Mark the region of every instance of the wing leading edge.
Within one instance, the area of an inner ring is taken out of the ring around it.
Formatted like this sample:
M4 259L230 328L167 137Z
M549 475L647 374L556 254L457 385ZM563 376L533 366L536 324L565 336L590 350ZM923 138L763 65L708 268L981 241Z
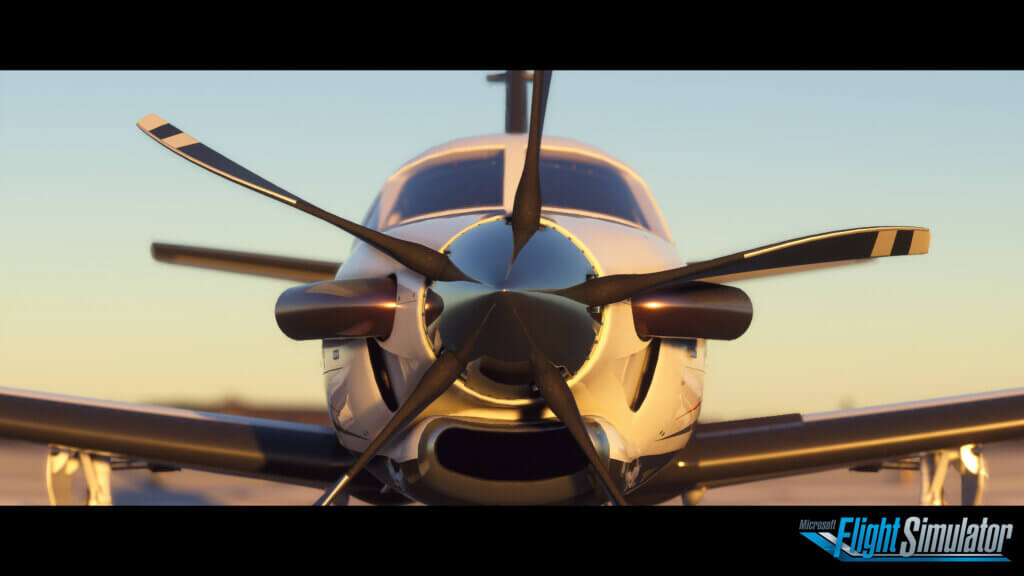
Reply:
M307 283L333 280L342 263L336 262L295 258L254 253L161 243L152 243L151 252L154 259L160 262L290 280Z
M647 482L628 495L633 503L654 503L664 501L694 487L713 487L889 460L940 449L955 448L965 444L981 444L1024 437L1024 387L1002 391L902 404L806 415L794 414L697 425L688 444Z
M87 399L0 387L0 437L134 457L154 463L324 488L349 468L355 458L339 444L332 428L265 419L233 416L188 410ZM356 495L379 493L382 484L366 472L356 477Z

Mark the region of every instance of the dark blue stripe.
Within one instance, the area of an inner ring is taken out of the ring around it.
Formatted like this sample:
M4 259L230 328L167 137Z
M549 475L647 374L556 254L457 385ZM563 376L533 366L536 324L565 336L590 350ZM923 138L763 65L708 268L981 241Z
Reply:
M894 243L892 254L893 256L900 255L905 255L909 254L910 247L914 232L913 230L898 230Z
M231 176L295 200L298 198L229 159L212 149L201 143L193 143L176 149L179 152L193 158L202 163Z
M154 136L160 139L164 139L183 132L168 122L149 131Z

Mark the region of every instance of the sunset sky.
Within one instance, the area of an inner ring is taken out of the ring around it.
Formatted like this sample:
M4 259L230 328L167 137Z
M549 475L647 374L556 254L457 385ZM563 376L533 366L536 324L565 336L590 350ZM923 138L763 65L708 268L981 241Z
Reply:
M740 341L710 344L704 406L705 418L741 417L906 401L1024 386L1024 312L1021 219L1024 207L1024 72L709 72L555 71L549 97L544 134L576 139L602 149L636 170L648 183L686 260L704 259L818 232L872 225L921 225L933 231L930 255L890 258L869 264L737 283L754 300L754 321ZM4 247L0 301L0 385L135 402L212 402L228 396L258 404L324 405L318 343L289 341L275 326L273 303L290 282L157 264L148 255L152 240L334 260L346 258L352 239L333 227L219 178L174 156L134 127L139 118L154 112L247 168L336 214L359 220L388 175L421 151L447 140L503 131L504 90L485 81L487 71L347 72L0 72L0 245Z

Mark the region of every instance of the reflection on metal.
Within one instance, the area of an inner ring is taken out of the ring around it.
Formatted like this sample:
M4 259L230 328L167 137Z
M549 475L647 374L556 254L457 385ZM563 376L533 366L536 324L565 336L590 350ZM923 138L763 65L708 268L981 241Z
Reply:
M652 384L660 353L661 343L660 339L655 338L647 348L644 357L644 365L641 374L641 378L630 405L630 410L634 413L638 411L647 395Z
M700 338L730 340L740 337L749 326L752 318L752 303L744 292L737 288L699 282L692 282L653 289L631 298L635 330L640 338L656 337L669 338Z
M682 504L688 506L694 506L700 503L707 491L707 487L705 486L700 487L685 491L682 495Z
M540 394L532 384L534 377L531 364L527 362L505 362L489 357L482 357L470 363L467 369L467 377L464 382L468 388L492 399L505 400L523 400L530 401L539 400Z
M343 338L389 338L394 321L394 314L397 307L397 287L394 277L384 278L337 280L293 287L281 294L274 309L279 328L289 337L296 340Z
M533 291L560 288L580 283L595 271L584 254L570 239L552 227L543 228L536 233L511 265L512 229L504 219L496 219L471 228L452 242L448 248L452 260L461 269L483 283L455 282L433 284L431 288L443 301L444 307L439 323L441 341L448 350L458 348L477 327L494 304L494 310L488 319L476 347L475 358L486 357L499 362L490 366L529 362L530 354L517 314L536 343L554 364L564 367L570 376L583 366L596 340L599 328L585 306L567 299Z
M47 458L46 469L47 491L51 505L79 505L84 504L92 506L102 505L106 506L113 505L110 486L110 475L111 469L109 457L85 452L51 447ZM72 486L74 476L81 469L85 478L87 491L85 501L74 501Z
M921 492L920 505L925 506L941 506L947 504L944 494L944 483L948 469L952 465L961 475L961 505L981 505L985 482L988 475L980 445L966 444L957 449L951 449L929 452L921 456Z
M852 462L890 461L931 451L937 446L958 446L996 442L1020 437L1024 430L1024 388L976 394L957 398L944 398L901 405L890 405L807 415L793 414L717 423L697 424L687 445L675 455L675 462L685 461L686 467L668 466L630 495L631 503L659 502L678 495L680 487L705 485L710 487L845 466Z
M424 301L424 316L425 324L429 327L439 318L443 311L444 307L444 300L433 290L427 289Z
M969 444L961 447L960 451L961 495L961 505L981 505L986 479L989 475L985 464L980 445Z

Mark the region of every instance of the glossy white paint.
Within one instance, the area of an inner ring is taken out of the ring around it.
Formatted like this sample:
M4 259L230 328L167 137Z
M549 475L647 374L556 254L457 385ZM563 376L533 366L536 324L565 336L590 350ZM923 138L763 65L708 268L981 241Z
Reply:
M584 418L600 424L607 436L611 458L629 463L642 456L674 452L685 445L690 433L675 435L693 425L699 415L703 389L705 342L699 342L697 358L683 345L664 340L648 396L636 413L628 407L639 381L648 343L637 338L628 301L605 306L600 337L586 364L568 381ZM645 184L634 172L598 149L570 140L545 137L543 147L584 154L619 167L642 205L647 205L654 232L607 216L544 210L544 224L558 228L584 251L599 275L652 272L682 265L659 211ZM403 402L435 357L424 330L421 312L426 291L422 276L409 272L392 259L359 241L337 274L338 279L397 275L398 303L392 335L379 343L385 352L388 371L399 402ZM438 213L385 227L389 234L440 250L480 221L510 214L524 159L526 136L496 135L453 141L427 151L394 174L380 192L380 222L385 222L402 183L414 169L449 154L469 149L500 148L505 149L504 207L480 213ZM345 429L337 434L345 447L361 452L392 415L382 402L370 366L366 343L360 340L324 349L325 381L335 426ZM469 388L460 380L421 414L416 421L387 445L381 453L399 462L416 458L419 438L426 425L438 416L514 421L523 419L523 408L540 400L504 400L487 397ZM554 415L545 408L540 417L554 420ZM332 359L336 349L340 359Z

